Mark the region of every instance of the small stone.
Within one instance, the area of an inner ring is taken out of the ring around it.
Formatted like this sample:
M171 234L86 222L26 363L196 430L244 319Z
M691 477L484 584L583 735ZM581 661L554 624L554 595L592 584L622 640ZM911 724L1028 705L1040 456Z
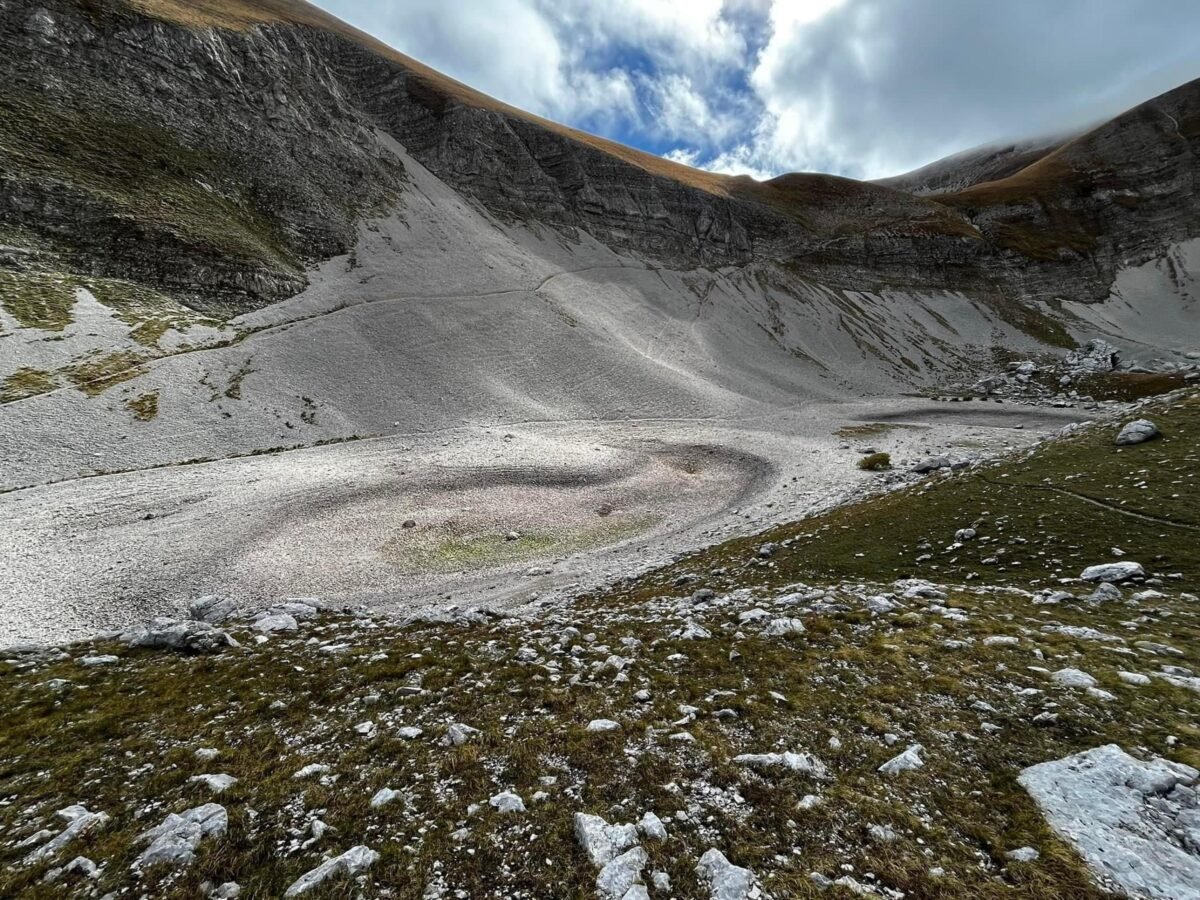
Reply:
M526 807L521 797L514 793L509 791L505 791L490 797L489 804L501 813L522 813L526 811Z
M619 730L621 726L618 722L608 719L594 719L587 724L585 731L592 733L599 733L610 732Z
M1025 846L1005 853L1005 857L1011 861L1022 862L1031 862L1035 861L1040 857L1040 853L1034 847Z
M198 782L202 783L210 790L214 793L221 793L238 782L238 779L228 774L204 774L190 777L189 782Z
M782 752L784 753L743 754L733 757L734 764L756 769L782 768L820 778L826 777L827 770L824 764L813 755L803 752Z
M648 862L648 854L641 846L636 846L615 857L603 866L597 876L596 883L596 893L604 900L623 900L640 880L642 871Z
M701 881L708 886L710 900L749 900L756 890L756 879L753 873L748 869L733 865L719 850L713 848L706 851L701 857L695 868L696 873Z
M659 817L653 811L647 811L642 817L637 826L642 835L648 839L658 841L667 841L668 835L665 826Z
M455 723L450 725L442 741L443 745L458 746L462 746L479 733L479 730L461 723Z
M119 662L119 657L112 655L90 655L82 657L78 661L79 664L86 667L96 667L110 665Z
M905 771L915 770L923 767L924 763L920 755L924 748L919 744L915 744L908 747L905 751L889 760L879 767L878 772L887 775L895 775Z
M292 777L295 779L304 779L319 775L326 774L331 770L329 765L317 763L311 763L303 767L295 772Z
M370 800L370 807L374 809L380 808L403 796L400 791L385 787L375 793Z
M294 631L298 629L298 621L292 616L285 613L276 614L263 616L253 623L253 629L265 634L283 631Z
M1097 680L1092 676L1076 668L1064 668L1053 673L1050 678L1057 683L1067 687L1084 688L1091 688L1097 684Z

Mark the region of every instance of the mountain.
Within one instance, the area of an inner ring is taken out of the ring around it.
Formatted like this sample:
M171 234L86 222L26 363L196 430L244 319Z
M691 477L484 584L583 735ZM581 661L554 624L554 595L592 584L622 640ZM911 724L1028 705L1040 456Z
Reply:
M1055 137L985 145L963 151L928 164L905 174L875 180L874 183L920 196L929 196L964 189L979 183L1002 179L1017 173L1059 147L1066 141L1060 137Z
M485 421L725 416L792 407L801 402L926 390L966 382L1000 355L1047 353L1098 336L1143 353L1187 352L1195 293L1200 81L1186 85L1050 150L1039 146L950 161L937 173L875 184L804 172L761 182L698 171L518 111L431 70L300 0L7 0L0 9L6 54L0 106L0 258L4 487L81 474Z

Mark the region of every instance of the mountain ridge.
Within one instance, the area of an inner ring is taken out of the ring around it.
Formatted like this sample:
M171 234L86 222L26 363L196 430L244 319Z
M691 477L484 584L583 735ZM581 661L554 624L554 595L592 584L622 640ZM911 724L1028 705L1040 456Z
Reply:
M18 51L13 64L32 99L37 59L63 35L81 58L62 61L79 78L55 86L50 114L73 107L111 116L114 131L142 128L162 133L162 155L190 181L224 179L249 235L232 246L213 246L205 198L185 197L179 207L185 228L117 203L121 228L106 223L109 264L97 248L76 266L181 292L204 309L247 309L290 296L303 287L307 266L350 248L355 223L387 207L403 180L389 154L369 145L372 130L398 137L417 159L502 217L588 231L602 240L675 264L742 264L763 257L862 276L864 259L883 284L943 282L958 287L1013 283L1020 292L1048 299L1064 284L1071 299L1100 299L1127 253L1107 239L1132 224L1106 223L1102 234L1077 234L1039 220L1047 240L1012 235L1034 224L1028 210L973 206L980 193L923 198L875 184L797 172L763 182L702 172L516 110L438 73L305 3L277 0L184 4L162 0L57 0L35 9L21 1L6 12L8 43ZM19 182L6 190L9 221L27 220L36 232L51 200L42 186ZM162 240L165 249L198 269L191 279L152 269L121 234L132 224L139 240ZM241 124L227 135L200 134L163 101L168 84L178 107L222 109ZM106 60L142 45L158 53L158 85L107 68ZM116 191L86 185L69 200L103 221ZM52 196L79 187L77 177L51 160ZM189 59L210 71L199 81L171 68L170 59ZM306 122L339 122L338 139L315 138ZM321 171L297 169L288 147L320 161ZM94 118L63 128L62 142L94 127ZM209 166L175 162L196 151L217 156ZM1160 249L1180 237L1176 222L1167 234L1152 233ZM242 73L223 95L212 92L233 70ZM251 73L270 57L275 78ZM1012 252L1032 271L1013 274ZM122 137L102 152L120 153ZM44 108L24 116L37 125ZM242 134L254 133L253 153ZM1200 84L1179 89L1195 96Z

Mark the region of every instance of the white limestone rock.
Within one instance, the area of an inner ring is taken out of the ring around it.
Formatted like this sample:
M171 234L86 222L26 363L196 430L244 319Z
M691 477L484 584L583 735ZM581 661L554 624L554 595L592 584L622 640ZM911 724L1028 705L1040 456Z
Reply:
M638 843L638 828L633 824L611 825L602 817L586 813L576 813L574 817L574 829L576 838L594 866L603 867L617 856Z
M335 877L354 877L368 870L379 859L379 854L363 845L358 845L340 855L326 861L304 875L285 890L284 898L302 895Z
M757 769L785 768L799 773L811 775L817 778L824 778L828 775L825 765L814 755L803 752L782 752L784 753L742 754L732 758L735 764Z
M1126 424L1117 435L1115 442L1118 446L1127 446L1139 444L1160 437L1160 431L1154 423L1148 420L1140 419Z
M1194 788L1200 773L1190 767L1158 758L1144 762L1131 756L1112 743L1060 759L1031 766L1021 772L1018 781L1032 797L1055 832L1074 846L1097 876L1132 895L1175 900L1200 900L1200 842L1190 846L1173 839L1173 833L1187 832L1193 817L1197 819Z
M224 807L213 802L186 811L181 814L169 814L160 825L139 835L139 842L148 842L149 846L139 855L133 864L133 869L142 869L162 864L178 869L191 864L202 839L223 835L228 827L228 816Z
M454 723L449 726L445 735L442 740L443 745L459 747L463 745L474 738L479 733L478 729L472 727L461 723Z
M505 791L492 796L488 803L500 813L522 813L526 811L525 804L520 796L510 791Z
M667 841L668 835L665 826L661 819L653 811L646 811L637 825L637 827L640 833L647 839L657 841Z
M35 839L50 839L27 855L23 861L25 865L32 865L54 857L66 846L89 831L102 827L110 821L110 816L106 813L92 813L79 803L59 810L56 815L67 822L66 827L56 835L51 832L43 831L34 836Z
M236 777L226 774L203 774L190 777L189 782L198 782L202 784L214 793L221 793L239 781Z
M887 775L895 775L905 771L915 770L923 767L924 763L920 755L924 748L919 744L913 744L901 753L889 760L879 767L878 772Z
M604 900L623 900L627 894L641 879L641 874L648 862L648 855L645 849L638 845L615 857L603 866L597 876L596 889L598 896Z
M1144 567L1140 563L1129 561L1121 561L1096 565L1085 568L1080 576L1081 580L1095 582L1119 583L1135 577L1141 577L1145 575Z
M748 869L732 865L720 850L712 848L703 854L696 866L695 870L701 881L708 888L710 900L753 900L761 895L754 874Z
M1083 688L1091 688L1096 686L1097 680L1092 676L1076 668L1064 668L1053 673L1050 678L1055 682L1066 687Z

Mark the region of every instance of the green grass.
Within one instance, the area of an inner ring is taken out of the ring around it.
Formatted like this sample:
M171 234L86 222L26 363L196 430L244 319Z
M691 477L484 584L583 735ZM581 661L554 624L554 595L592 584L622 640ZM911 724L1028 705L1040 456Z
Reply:
M891 468L891 459L890 454L882 452L877 452L865 456L860 459L857 464L859 469L870 471L883 471Z
M595 875L571 835L571 816L585 810L625 823L651 808L667 822L669 841L647 845L653 868L670 873L674 897L702 896L692 866L709 846L755 871L775 898L838 897L816 891L807 873L853 874L918 898L1097 900L1103 896L1070 848L1055 838L1015 779L1022 767L1111 742L1196 766L1200 761L1200 694L1159 681L1137 689L1118 680L1118 669L1153 672L1164 662L1200 670L1200 606L1179 594L1200 584L1200 542L1090 506L1046 487L1056 487L1184 524L1197 522L1200 395L1162 400L1139 413L1160 423L1163 440L1118 451L1111 443L1116 425L1104 425L980 471L927 481L922 489L881 496L754 537L693 553L673 566L528 618L409 626L337 616L259 645L237 628L242 648L195 659L98 642L70 652L109 651L121 657L114 667L86 669L67 658L0 670L0 896L59 898L82 886L41 881L48 864L22 869L14 841L48 824L55 809L76 801L114 816L110 826L63 852L108 863L92 894L115 891L166 898L196 897L202 882L238 881L247 897L274 897L328 852L364 842L382 854L362 888L338 882L316 897L420 898L437 872L465 897L591 897ZM1027 595L963 582L978 565L976 545L1008 549L1009 566L988 568L986 581L1035 588L1054 578L1039 550L1064 556L1063 574L1106 559L1116 544L1166 580L1162 599L1140 603L1035 605ZM188 776L223 771L241 780L218 799L230 812L230 834L202 845L195 865L173 881L131 875L137 835L166 815L213 799ZM780 606L780 614L801 615L806 633L773 639L737 619L738 611L806 587L823 590L826 605ZM895 612L873 617L860 604L899 574L921 574L950 585L948 598L935 604L908 600ZM825 783L795 774L757 774L730 763L738 752L813 751L831 770ZM1054 687L1036 668L1081 667L1117 700ZM894 779L879 776L876 768L909 743L924 744L926 768ZM685 598L700 586L751 593L730 605L696 609ZM289 850L295 835L316 815L337 830L309 850ZM487 807L487 798L507 788L524 797L528 813L504 818ZM454 720L481 729L479 741L452 750L437 741ZM1046 631L1054 625L1085 625L1122 638L1121 646ZM291 774L310 761L332 765L336 783L297 782ZM943 551L956 528L976 522L981 533L968 550ZM671 632L693 618L713 632L708 640L682 641ZM1003 852L1028 844L1043 853L1033 864L1009 864ZM368 800L383 785L403 791L404 799L374 811ZM865 837L871 824L889 825L901 839L881 847ZM1166 658L1133 647L1141 639L1175 646L1183 655ZM583 726L601 716L623 724L617 734L588 734ZM614 652L630 660L624 681L599 667ZM916 565L911 544L928 537L935 560ZM755 551L766 538L790 542L764 561ZM379 723L379 735L364 740L351 729L365 719ZM205 745L222 750L214 763L198 763L191 754ZM701 708L697 720L679 727L680 703ZM416 742L395 736L400 724L426 729ZM1018 637L1017 647L983 645L991 634ZM1036 728L1031 716L1050 708L1059 718ZM695 744L673 744L666 735L689 730ZM822 798L812 811L796 805L809 792ZM59 694L45 686L54 677L74 684ZM539 659L517 663L521 647L534 648ZM348 644L341 653L321 653L320 643ZM710 715L722 707L737 712L731 722ZM419 678L422 694L403 690Z
M506 540L505 533L459 533L453 527L426 532L422 529L403 530L384 545L384 553L404 571L421 572L452 572L493 567L578 552L627 539L656 525L661 519L656 516L627 517L613 516L594 525L571 528L522 531L518 540Z
M76 301L75 295L76 285L73 279L54 273L41 273L9 271L0 269L0 306L23 327L40 329L60 333L73 321L72 310Z
M147 422L156 418L159 410L159 396L158 391L142 393L137 397L126 401L125 404L137 421Z
M43 370L29 367L23 367L5 378L0 386L0 403L5 403L26 398L50 391L57 387L57 382L52 374Z
M96 354L63 370L69 380L81 391L91 397L97 396L115 385L139 376L145 371L141 364L144 360L137 354L130 351L116 351L108 353Z

